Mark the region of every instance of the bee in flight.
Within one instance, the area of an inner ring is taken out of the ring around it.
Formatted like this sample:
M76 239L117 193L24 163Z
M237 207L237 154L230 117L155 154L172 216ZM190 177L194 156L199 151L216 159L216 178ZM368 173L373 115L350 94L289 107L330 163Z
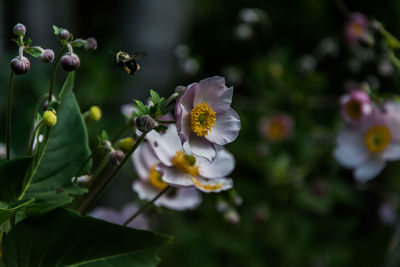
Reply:
M143 57L147 55L147 53L140 52L132 54L127 53L122 51L120 51L115 55L114 62L114 69L116 65L128 75L132 75L135 76L136 72L140 69L140 65L135 60Z

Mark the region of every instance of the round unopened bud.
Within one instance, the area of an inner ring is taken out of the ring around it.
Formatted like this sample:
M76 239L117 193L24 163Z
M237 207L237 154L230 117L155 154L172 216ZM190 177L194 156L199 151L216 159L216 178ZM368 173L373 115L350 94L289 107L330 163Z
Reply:
M45 49L40 55L39 57L42 62L47 63L52 63L54 59L55 56L53 50L49 49Z
M21 58L18 56L14 58L11 61L10 65L12 70L15 74L20 75L26 73L30 68L30 63L29 59L23 56Z
M229 209L224 213L224 217L225 221L231 224L236 225L240 222L240 216L237 212L237 211L233 209Z
M78 56L74 53L70 54L67 53L61 57L61 65L65 71L73 71L77 69L80 65L80 60Z
M106 140L103 142L103 147L110 148L112 148L112 145L110 141Z
M92 106L89 111L89 118L90 120L95 122L99 121L102 115L101 109L97 106Z
M143 116L139 116L136 120L136 124L138 129L142 132L148 132L152 130L156 125L156 123L152 117L148 115L141 115Z
M59 34L60 38L63 40L68 40L70 37L70 32L68 30L64 29L62 29Z
M13 31L13 33L18 36L22 35L23 36L24 36L26 32L26 28L23 24L19 23L18 23L14 26Z
M43 120L47 126L52 127L54 127L56 125L57 121L57 117L55 111L52 111L46 110L43 115Z
M92 51L96 50L97 48L97 40L95 38L91 37L90 37L86 39L86 42L84 46L85 50Z
M126 153L131 150L135 143L134 139L132 137L128 137L123 139L122 139L118 141L115 145L115 148L122 151Z
M109 154L109 162L115 165L119 165L123 159L124 157L124 153L122 151L118 150L115 151Z

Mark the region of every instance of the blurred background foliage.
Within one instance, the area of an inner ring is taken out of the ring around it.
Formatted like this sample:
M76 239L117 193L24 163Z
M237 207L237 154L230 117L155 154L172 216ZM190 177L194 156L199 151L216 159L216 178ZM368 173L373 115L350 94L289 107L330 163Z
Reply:
M94 36L99 42L98 50L93 53L77 51L82 61L76 76L76 93L83 112L95 104L103 109L103 119L98 123L88 123L92 147L96 146L96 137L104 128L112 137L125 123L119 107L135 98L146 99L150 88L167 97L179 85L186 85L214 75L225 76L228 86L234 86L233 106L242 119L242 129L237 140L227 148L235 154L237 166L232 176L235 182L235 192L204 195L204 203L196 211L178 212L155 207L147 212L151 229L174 236L174 242L159 252L164 266L382 266L397 243L399 236L396 212L398 204L400 163L391 163L379 177L366 184L356 184L350 172L339 166L332 156L337 131L342 125L339 112L339 100L349 82L367 82L372 89L380 88L381 92L399 93L398 72L388 75L382 74L377 66L382 59L380 55L362 47L352 48L346 44L343 31L346 20L340 2L332 0L269 1L203 0L79 1L24 0L26 1L0 1L0 76L3 88L0 92L0 113L5 114L9 60L17 54L16 46L11 42L13 25L19 21L27 26L27 34L35 44L58 51L59 46L51 28L53 24L68 29L77 37ZM48 90L51 67L32 60L31 71L15 80L13 109L12 148L15 154L23 153L31 116L36 99ZM358 11L380 21L396 36L400 31L400 2L395 0L380 1L344 1L349 11ZM131 166L127 166L102 198L101 204L119 209L127 202L143 204L131 190L131 183L136 177ZM260 129L261 120L277 114L286 114L294 121L291 137L279 142L272 142ZM131 52L144 51L150 55L139 61L141 68L136 77L127 76L113 67L112 53L120 50ZM57 79L58 91L66 74L60 69ZM5 124L3 115L0 119L1 130ZM0 140L5 140L2 129Z

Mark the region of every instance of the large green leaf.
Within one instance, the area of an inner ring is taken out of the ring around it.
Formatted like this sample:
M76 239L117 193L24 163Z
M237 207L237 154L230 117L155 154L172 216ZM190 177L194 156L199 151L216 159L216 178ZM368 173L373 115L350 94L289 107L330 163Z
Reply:
M9 203L16 201L20 195L23 189L24 185L24 181L25 175L32 161L33 157L26 157L22 158L19 158L0 162L0 201L3 201Z
M36 203L27 210L32 213L43 213L60 206L70 203L73 199L71 194L80 194L85 191L71 182L72 177L75 176L81 165L90 154L87 132L85 124L75 97L73 92L74 80L74 72L71 72L68 76L60 93L57 111L57 124L49 132L48 137L48 141L43 144L44 154L42 158L39 151L36 161L40 164L26 194L26 198L36 198Z
M34 199L26 199L28 200L18 201L17 201L13 203L10 205L5 205L4 203L0 203L0 225L7 221L11 216L14 213L19 209L27 206L33 203L34 201Z
M27 267L79 265L88 266L108 266L107 262L116 266L154 266L155 260L154 252L155 248L167 244L171 238L148 231L138 230L120 226L89 217L83 217L74 212L60 208L40 217L27 219L16 225L7 235L4 241L4 247L3 260L7 266L14 266Z

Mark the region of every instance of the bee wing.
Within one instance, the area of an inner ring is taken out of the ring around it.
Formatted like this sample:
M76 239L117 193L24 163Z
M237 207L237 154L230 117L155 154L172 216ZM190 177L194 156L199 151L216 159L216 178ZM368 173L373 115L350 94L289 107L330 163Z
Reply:
M131 54L131 57L135 59L137 59L147 56L148 54L144 52L138 52Z

